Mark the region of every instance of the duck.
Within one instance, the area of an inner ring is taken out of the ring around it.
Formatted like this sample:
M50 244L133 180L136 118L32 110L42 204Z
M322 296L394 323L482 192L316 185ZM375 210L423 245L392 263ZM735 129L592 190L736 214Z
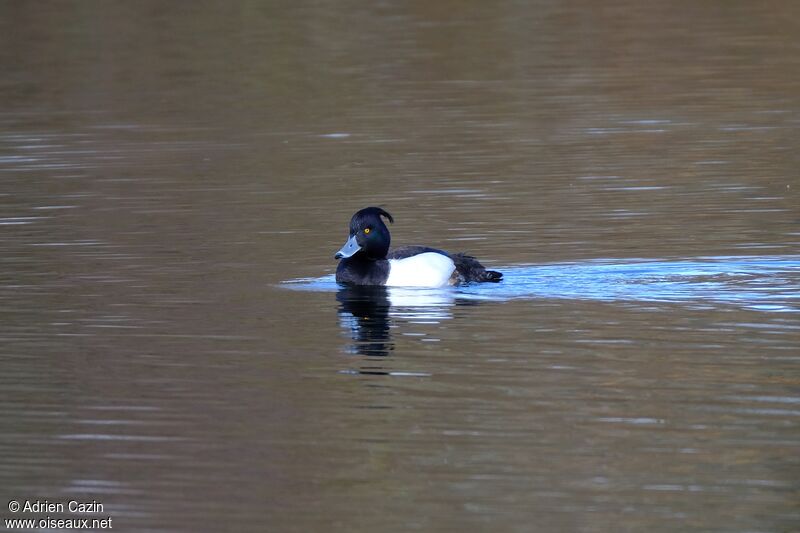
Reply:
M393 216L381 207L367 207L358 211L352 216L349 226L349 236L345 244L333 257L339 261L336 271L336 282L347 285L401 287L441 287L479 282L498 282L502 280L502 273L487 269L475 258L464 253L452 254L439 249L425 246L405 246L390 250L391 236L384 219L394 224Z

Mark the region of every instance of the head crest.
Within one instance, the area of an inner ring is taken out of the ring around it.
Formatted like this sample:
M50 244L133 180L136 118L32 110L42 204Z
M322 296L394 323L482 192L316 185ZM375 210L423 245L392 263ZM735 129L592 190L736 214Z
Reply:
M373 216L382 216L386 218L390 223L394 222L392 215L383 209L379 207L367 207L357 212L353 217L354 220L364 217Z

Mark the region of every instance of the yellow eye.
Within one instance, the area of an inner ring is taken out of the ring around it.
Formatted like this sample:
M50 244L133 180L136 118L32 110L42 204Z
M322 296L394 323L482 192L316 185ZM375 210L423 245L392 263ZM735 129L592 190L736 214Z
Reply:
M369 229L371 228L365 228L364 231L365 234L369 234L371 230Z

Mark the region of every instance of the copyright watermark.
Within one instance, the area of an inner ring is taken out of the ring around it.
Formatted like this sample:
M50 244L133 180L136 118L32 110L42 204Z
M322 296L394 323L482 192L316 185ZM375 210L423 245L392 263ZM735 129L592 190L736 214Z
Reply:
M98 516L86 517L84 515L96 515L104 513L104 505L100 502L93 500L89 502L74 500L55 502L44 500L10 500L7 505L8 512L21 515L30 514L39 515L47 513L45 517L32 518L24 517L4 518L4 525L7 530L23 529L113 529L113 520L110 516L96 517ZM64 515L66 516L51 516L50 513Z

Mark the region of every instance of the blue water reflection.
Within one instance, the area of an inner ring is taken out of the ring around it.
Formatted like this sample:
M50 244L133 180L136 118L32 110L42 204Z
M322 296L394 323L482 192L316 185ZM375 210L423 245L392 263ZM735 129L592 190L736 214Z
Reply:
M749 309L774 312L800 312L800 256L748 256L744 257L705 257L683 260L606 259L554 264L499 267L505 278L500 284L477 284L460 287L439 289L420 289L380 288L381 303L373 306L388 316L403 317L410 321L439 321L449 317L448 308L460 301L503 301L515 299L548 298L607 301L612 302L681 303L692 307L711 308L723 305L732 305ZM341 291L338 297L340 303L349 301L353 289L343 289L330 274L319 278L295 280L282 285L287 288L317 291ZM363 306L364 292L353 302Z
M800 311L800 256L760 256L756 257L712 257L674 261L624 260L599 260L571 263L508 268L503 270L507 281L489 296L482 287L464 287L463 292L473 298L505 299L537 297L629 302L671 302L710 308L725 304L763 311Z

